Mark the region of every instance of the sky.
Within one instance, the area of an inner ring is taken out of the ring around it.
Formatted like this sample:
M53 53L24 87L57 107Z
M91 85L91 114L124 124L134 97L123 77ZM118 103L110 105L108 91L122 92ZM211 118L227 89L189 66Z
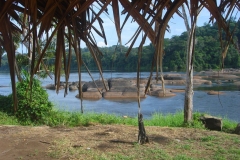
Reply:
M100 15L104 22L103 24L105 33L107 38L107 45L105 45L104 41L101 37L97 36L95 36L96 41L98 46L101 47L107 47L115 45L117 45L118 41L114 23L113 20L112 11L111 6L108 6L108 11L109 15L104 14ZM172 38L170 37L175 36L182 35L180 34L187 30L186 29L183 19L176 14L170 19L169 25L170 27L170 32L166 32L165 34L165 38ZM132 37L139 25L135 22L131 22L132 18L129 18L129 20L122 31L121 36L122 41L122 45L127 46L128 46L132 43L127 43ZM199 27L204 25L204 23L208 23L210 15L208 11L205 9L203 9L198 17L197 26L200 26ZM134 47L138 47L140 43L142 36L139 36L139 37L134 46ZM22 49L22 45L17 51L21 53L22 52L27 52L26 48ZM124 20L125 15L121 15L120 18L120 23L122 24ZM149 45L151 40L147 39L144 45ZM85 43L81 43L81 48L86 47ZM95 22L95 26L96 28L100 28ZM119 11L121 12L122 8L120 7ZM99 10L99 7L94 9Z
M108 44L106 46L102 38L95 37L98 45L100 47L116 45L118 41L114 23L112 22L113 18L112 14L108 17L102 14L101 18L103 19L104 23L105 34L106 34ZM177 35L181 35L182 32L186 31L186 28L183 19L177 15L174 15L171 19L169 23L170 28L170 32L166 32L165 34L165 38L170 38L173 36ZM138 27L138 26L137 22L132 22L128 21L121 33L122 42L122 46L123 45L129 46L131 43L126 44L133 35ZM205 8L201 13L198 18L197 26L202 26L205 24L203 23L208 23L209 18L209 14L207 10ZM139 45L142 36L140 36L134 46L136 47ZM144 45L149 45L151 40L147 39ZM124 19L124 16L121 16L121 17L120 21L121 25ZM109 13L109 15L112 11L110 7L108 7Z

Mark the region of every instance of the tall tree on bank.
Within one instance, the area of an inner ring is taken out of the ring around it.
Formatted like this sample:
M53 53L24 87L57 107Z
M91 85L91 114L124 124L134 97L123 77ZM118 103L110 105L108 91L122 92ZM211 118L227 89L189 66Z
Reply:
M183 17L188 35L187 47L186 54L186 86L185 90L184 107L184 122L190 122L192 121L193 103L193 93L194 95L193 88L193 66L195 42L195 32L196 28L197 18L203 6L202 5L198 6L198 2L197 1L193 2L191 0L191 12L189 9L189 13L192 14L191 17L191 27L190 27L187 15L185 9L184 5L182 5L182 9Z

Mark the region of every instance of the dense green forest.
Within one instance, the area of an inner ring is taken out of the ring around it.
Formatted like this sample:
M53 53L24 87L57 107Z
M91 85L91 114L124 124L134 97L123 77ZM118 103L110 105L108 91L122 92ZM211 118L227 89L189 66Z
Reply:
M194 66L195 70L218 69L221 65L221 50L218 31L218 28L216 24L211 25L206 23L203 27L198 27L196 31L195 49L194 56ZM127 71L137 71L138 52L138 48L133 48L127 58L125 55L129 47L121 46L112 46L110 47L101 47L100 50L104 56L100 57L102 65L102 70ZM185 70L186 65L187 32L183 32L180 36L174 36L169 39L165 39L164 46L164 50L165 52L163 62L163 67L164 71L181 71ZM150 71L152 63L154 52L154 48L152 44L143 47L141 58L141 71ZM229 48L227 56L224 62L224 68L240 68L240 56L236 48L232 44ZM96 64L89 51L88 48L82 48L81 51L83 60L87 66L91 70L97 70ZM8 70L7 58L5 54L2 58L2 65L0 69L1 71ZM77 62L76 57L77 56L73 55L71 61L71 70L73 71L77 70ZM235 42L240 39L240 22L238 22L234 37ZM53 60L51 57L46 59L48 65L54 64L54 58ZM236 22L234 20L231 26L233 28Z

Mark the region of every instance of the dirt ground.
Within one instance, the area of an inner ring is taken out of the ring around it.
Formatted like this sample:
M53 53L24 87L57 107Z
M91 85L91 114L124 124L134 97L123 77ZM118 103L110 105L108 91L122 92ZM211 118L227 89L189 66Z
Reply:
M76 158L70 156L66 149L73 148L80 148L83 150L93 150L101 154L108 152L117 153L124 150L130 150L137 142L138 127L134 126L114 125L93 125L86 127L73 127L75 128L57 127L54 128L46 126L31 127L27 126L0 126L0 160L10 160L21 159L28 160L32 159L36 160L65 159L76 159ZM157 147L163 147L171 141L183 141L189 139L199 139L200 137L212 134L218 134L220 133L203 130L199 130L188 128L179 128L157 127L146 127L146 131L149 137L150 143L145 145L149 147L153 145L160 145ZM77 159L85 159L84 155ZM57 149L60 152L52 152ZM63 143L61 149L61 143Z

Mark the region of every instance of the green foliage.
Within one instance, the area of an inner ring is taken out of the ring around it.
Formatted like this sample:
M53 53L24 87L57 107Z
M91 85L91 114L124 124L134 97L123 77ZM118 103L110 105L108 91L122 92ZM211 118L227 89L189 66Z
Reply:
M29 60L27 55L25 54L17 54L16 56L16 60L20 71L21 70L26 69L29 63Z
M30 86L30 78L29 74L25 71L23 71L22 74L22 79L24 79L20 82L17 82L17 87L18 105L18 109L16 115L19 120L26 123L33 122L39 123L43 122L46 117L49 116L50 111L52 110L52 106L53 106L49 100L48 99L48 95L46 91L42 88L41 83L38 79L34 78L33 77L32 84L32 89Z
M11 95L6 96L2 95L0 95L0 111L3 112L7 113L8 115L12 115L13 113L13 107L12 103L13 105L13 100Z
M196 70L216 69L220 68L221 64L221 51L220 42L218 38L218 29L216 24L211 25L206 23L204 26L197 28L196 33L196 41L194 57L194 66ZM137 67L138 54L138 48L133 48L127 58L125 55L128 48L123 46L121 46L116 49L116 45L111 47L106 47L100 48L101 52L103 53L103 57L101 58L102 66L103 70L128 71L136 71ZM164 41L164 48L163 67L165 71L180 71L185 70L186 64L187 38L187 32L183 32L180 36L174 36L169 39L167 37ZM141 57L141 71L150 71L155 48L150 44L143 47L143 51ZM240 68L240 56L235 48L231 44L224 62L225 68ZM82 57L89 69L93 70L97 69L94 61L88 49L84 48L82 51ZM240 38L240 30L237 28L234 38L235 40ZM76 61L74 61L71 68L76 70ZM232 21L231 30L236 22L237 21ZM72 56L73 60L77 59ZM238 23L239 27L240 27L240 23Z

